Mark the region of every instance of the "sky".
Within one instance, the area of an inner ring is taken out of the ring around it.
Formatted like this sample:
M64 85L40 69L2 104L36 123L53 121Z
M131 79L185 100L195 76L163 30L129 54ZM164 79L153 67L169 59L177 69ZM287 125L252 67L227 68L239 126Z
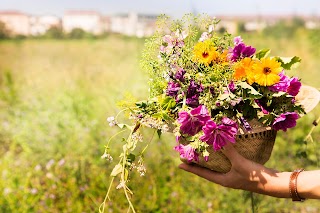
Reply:
M18 10L33 15L42 15L47 14L59 16L63 15L64 11L73 9L76 10L94 10L106 15L110 15L120 13L135 12L147 14L166 14L175 17L179 17L186 13L194 12L201 13L205 13L209 15L287 15L291 14L300 15L315 15L320 16L320 0L156 0L158 1L152 0L0 0L0 10Z

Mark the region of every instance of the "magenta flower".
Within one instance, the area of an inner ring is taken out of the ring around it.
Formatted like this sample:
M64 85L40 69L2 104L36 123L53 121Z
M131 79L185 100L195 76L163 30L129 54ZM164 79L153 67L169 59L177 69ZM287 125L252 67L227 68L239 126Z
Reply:
M301 87L301 83L296 76L290 79L290 78L284 74L284 71L283 71L279 74L280 78L280 81L277 83L267 88L272 91L277 92L283 91L281 92L286 92L290 95L295 96L298 94Z
M178 93L181 88L179 83L169 82L168 85L166 92L167 95L172 97L175 98L177 97Z
M188 112L184 111L180 112L177 121L181 124L180 129L180 130L183 134L187 134L193 136L199 132L208 120L210 120L210 115L209 117L208 111L205 106L201 105L196 108L190 111L190 115Z
M295 112L287 112L282 114L274 120L273 125L273 129L277 131L281 129L281 130L285 131L289 128L295 127L296 125L296 121L299 117L299 115Z
M268 87L269 89L270 90L276 92L286 92L289 85L289 83L290 79L284 74L284 71L283 71L279 73L280 79L281 80L277 83L273 85Z
M289 82L289 85L287 89L287 93L293 96L296 96L298 94L302 84L301 83L298 79L297 77L293 77L295 78L291 78Z
M200 140L204 141L210 145L212 145L215 151L219 150L228 142L235 143L235 138L238 131L238 127L237 123L230 119L226 117L224 117L221 122L222 123L218 125L213 121L211 120L207 121L206 125L202 128L204 135L200 137Z
M176 72L174 77L176 77L174 78L180 81L183 82L185 81L184 75L186 72L183 68L179 68L177 72Z
M239 43L231 50L232 54L230 59L233 61L238 61L236 60L240 59L247 57L250 57L255 53L256 49L251 46L247 46L243 43Z
M243 43L243 38L242 40L241 36L236 36L238 37L235 37L233 41L234 41L234 45L239 45L237 44Z
M231 81L228 86L228 87L231 92L234 92L236 90L235 86L234 81Z
M199 160L199 155L195 150L190 144L186 145L179 144L178 146L174 147L174 149L180 153L180 157L188 160L188 162L197 161Z
M201 84L196 84L194 80L191 80L187 91L186 100L186 104L191 107L197 107L199 104L199 98L200 94L203 90L203 88Z
M263 100L259 99L256 99L255 101L260 108L264 114L269 114L269 110L267 108L266 104L261 101Z

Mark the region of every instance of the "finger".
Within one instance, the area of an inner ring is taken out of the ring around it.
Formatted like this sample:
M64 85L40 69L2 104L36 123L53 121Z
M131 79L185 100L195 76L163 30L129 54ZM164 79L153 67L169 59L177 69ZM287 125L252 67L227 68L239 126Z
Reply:
M181 169L190 172L197 175L210 181L221 185L225 179L225 174L216 172L213 171L203 167L197 166L193 164L187 164L183 163L179 165L180 170Z
M232 162L230 163L236 162L243 158L234 147L233 144L229 143L227 143L221 150L226 157Z

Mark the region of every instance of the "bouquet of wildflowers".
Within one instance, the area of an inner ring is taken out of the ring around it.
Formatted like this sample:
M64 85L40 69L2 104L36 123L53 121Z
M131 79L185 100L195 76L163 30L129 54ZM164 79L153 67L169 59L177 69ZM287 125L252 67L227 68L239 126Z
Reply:
M297 77L290 77L285 74L295 63L300 62L299 57L285 58L270 56L270 50L264 49L259 51L242 40L240 36L233 37L229 34L218 34L215 29L219 21L213 18L186 16L183 20L171 21L166 16L159 19L157 31L154 36L147 40L142 62L143 66L150 74L150 97L146 100L126 105L124 109L128 111L133 122L132 125L122 124L115 118L109 118L110 124L129 130L129 136L124 142L123 148L119 163L115 166L111 174L112 178L120 177L118 188L123 188L132 209L134 210L130 200L130 190L126 184L130 176L130 171L136 169L142 176L146 172L143 162L144 149L139 153L134 153L139 141L143 140L139 131L140 127L145 126L156 129L160 133L166 131L173 132L178 142L174 149L178 151L181 157L189 162L210 161L212 153L218 152L227 143L237 143L236 137L247 132L253 131L252 120L275 131L281 130L286 131L296 125L296 121L304 111L295 99L302 84ZM108 143L105 152L104 157L110 158Z

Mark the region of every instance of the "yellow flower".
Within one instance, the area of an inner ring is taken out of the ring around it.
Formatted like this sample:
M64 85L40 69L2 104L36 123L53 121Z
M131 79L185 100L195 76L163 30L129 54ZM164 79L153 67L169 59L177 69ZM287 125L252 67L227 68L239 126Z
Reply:
M255 82L262 86L270 86L280 81L280 76L278 75L282 70L281 63L277 62L275 58L262 58L261 61L254 64L252 70L254 78L254 82Z
M194 60L207 66L212 63L212 61L216 60L217 56L218 58L218 53L212 42L210 40L206 40L203 42L198 42L194 47L193 52L194 56Z
M233 77L235 80L239 80L247 78L251 71L253 63L252 59L248 57L247 57L243 59L235 66L235 71L233 75Z

